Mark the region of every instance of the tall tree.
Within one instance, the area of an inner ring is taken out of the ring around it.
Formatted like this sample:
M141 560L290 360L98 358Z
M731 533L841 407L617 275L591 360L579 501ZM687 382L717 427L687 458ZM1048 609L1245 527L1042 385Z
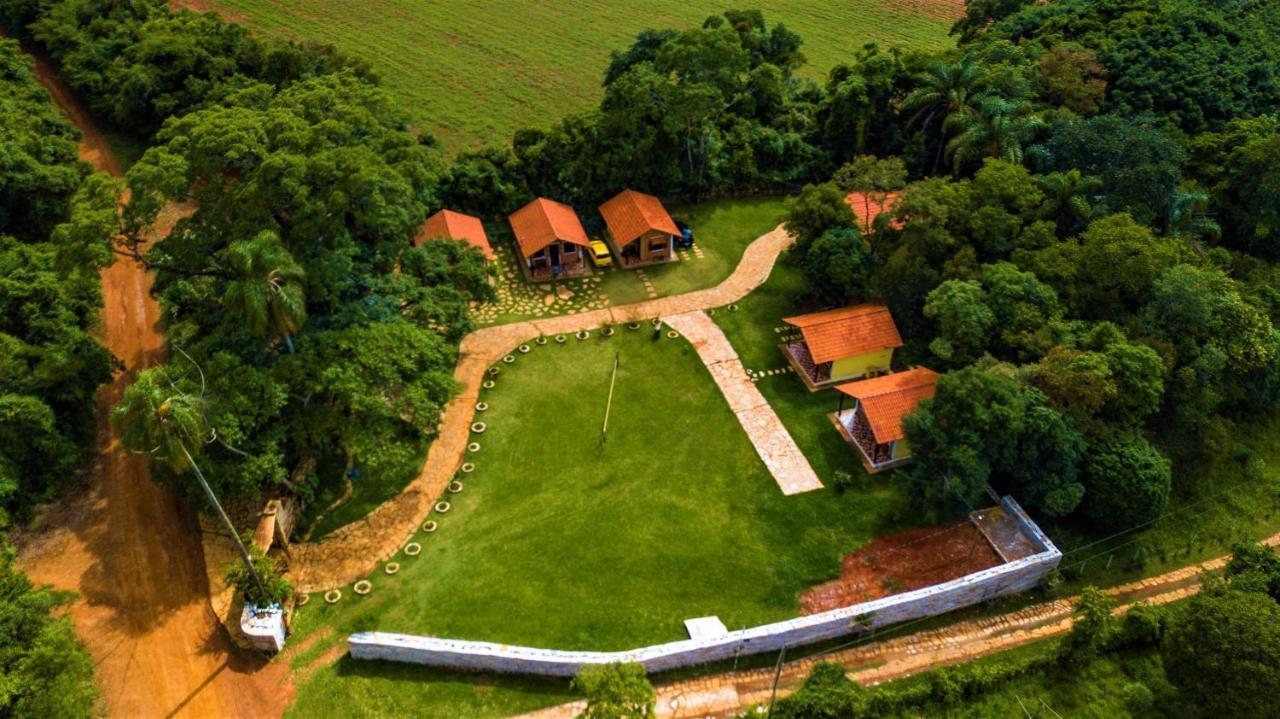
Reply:
M145 455L164 464L176 475L182 475L189 469L232 540L261 596L269 595L239 534L206 480L195 458L205 444L211 440L210 431L206 423L202 397L183 392L170 377L168 368L145 369L126 390L120 403L113 409L111 420L120 433L121 442L129 451Z
M1040 216L1055 223L1060 236L1073 235L1083 229L1095 213L1095 203L1103 190L1103 183L1099 178L1085 175L1078 169L1072 169L1065 172L1054 172L1036 177L1035 181L1038 188L1044 193L1045 199L1040 209Z
M300 329L306 318L305 296L303 286L305 272L293 259L276 234L270 231L263 231L251 240L234 241L223 254L233 276L224 293L223 303L232 314L244 322L255 336L283 336L291 355L294 351L292 336Z
M984 158L998 158L1014 164L1021 164L1024 156L1024 148L1045 125L1043 120L1031 111L1030 104L997 98L984 98L977 106L977 111L949 116L944 124L944 129L955 136L946 144L945 152L952 158L954 172L958 175L962 167Z

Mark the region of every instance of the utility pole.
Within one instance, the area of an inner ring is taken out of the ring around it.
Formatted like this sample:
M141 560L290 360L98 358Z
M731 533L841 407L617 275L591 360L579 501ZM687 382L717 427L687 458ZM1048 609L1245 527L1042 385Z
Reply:
M780 651L775 670L775 675L773 682L767 715L767 719L771 718L772 714L772 710L775 702L782 668L784 662L787 647L784 645Z

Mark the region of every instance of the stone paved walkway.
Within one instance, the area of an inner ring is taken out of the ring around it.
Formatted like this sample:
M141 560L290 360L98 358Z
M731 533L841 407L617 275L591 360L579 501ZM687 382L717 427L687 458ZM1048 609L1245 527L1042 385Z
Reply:
M388 560L411 539L463 461L485 370L520 345L541 335L552 336L613 324L642 321L725 305L739 300L767 279L779 254L793 242L781 226L751 242L733 273L716 287L636 303L485 328L467 335L462 341L454 377L462 388L458 396L446 407L437 439L432 443L421 472L403 491L362 518L326 536L322 541L292 544L291 577L299 591L309 593L349 585L372 574L381 562Z
M1010 613L959 622L943 627L810 657L784 664L778 684L779 699L796 691L818 662L834 662L846 668L848 676L866 687L906 677L937 667L960 663L1066 634L1072 626L1071 612L1078 596L1036 604ZM767 705L772 695L775 669L765 668L704 676L657 686L656 716L663 719L738 716L756 706ZM1139 603L1162 604L1190 597L1198 592L1201 573L1222 571L1230 557L1224 556L1159 575L1104 590L1119 602L1118 615ZM572 719L585 708L584 702L573 702L522 715L522 719ZM1280 545L1280 533L1263 541L1271 546Z
M685 337L693 346L715 380L759 455L786 496L821 489L823 485L781 421L747 374L736 352L718 325L702 309L663 318L666 323Z

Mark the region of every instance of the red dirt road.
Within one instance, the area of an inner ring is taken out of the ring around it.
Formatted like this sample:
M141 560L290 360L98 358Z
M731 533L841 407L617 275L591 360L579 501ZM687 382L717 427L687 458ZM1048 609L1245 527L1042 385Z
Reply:
M77 592L80 598L69 609L77 631L94 657L107 715L118 717L279 717L293 698L293 688L285 662L268 663L253 653L235 652L209 605L203 555L193 512L151 481L144 459L125 453L107 422L108 413L136 372L163 359L159 309L149 293L151 278L139 265L122 258L102 273L105 304L100 338L125 367L99 394L99 452L84 495L63 502L19 538L19 565L37 582ZM83 133L81 156L96 168L120 176L119 165L85 111L42 60L36 67L40 80Z

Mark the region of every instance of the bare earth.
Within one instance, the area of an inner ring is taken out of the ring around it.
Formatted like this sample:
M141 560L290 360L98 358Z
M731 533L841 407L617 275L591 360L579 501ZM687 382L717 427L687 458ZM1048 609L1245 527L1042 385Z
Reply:
M942 526L918 528L875 539L857 551L844 557L841 577L813 587L801 594L800 601L803 613L812 614L848 606L857 603L933 585L1001 564L1001 558L969 520Z
M19 539L19 565L36 581L79 593L79 599L69 608L76 630L94 657L108 715L119 717L278 717L292 700L293 690L287 665L234 651L209 606L203 556L193 513L170 492L152 483L143 459L124 453L106 418L136 371L160 362L163 356L159 309L149 294L151 279L141 267L123 258L102 273L105 304L100 338L125 367L99 395L99 454L90 474L87 491L53 509ZM42 60L36 65L39 79L82 132L81 157L98 169L119 176L121 168L84 110Z

